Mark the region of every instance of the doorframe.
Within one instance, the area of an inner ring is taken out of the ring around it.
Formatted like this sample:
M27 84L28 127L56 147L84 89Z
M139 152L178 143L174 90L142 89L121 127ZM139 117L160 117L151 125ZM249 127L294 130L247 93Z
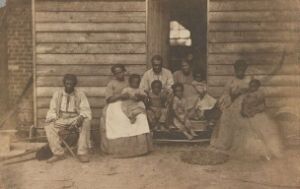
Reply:
M205 71L206 81L208 78L208 67L209 49L209 8L210 0L206 0L206 40L206 58L205 56L206 63L205 61L206 67L206 73ZM149 58L149 45L148 47L149 41L148 35L149 31L149 25L148 27L149 21L149 2L154 0L145 0L146 6L146 17L145 26L146 30L145 34L146 40L146 65L147 69L149 69L151 68L151 64L152 63L148 62ZM171 0L167 0L169 1Z
M33 67L32 71L33 77L33 118L34 126L37 127L38 127L37 112L37 87L36 80L37 82L36 71L36 16L35 12L36 12L35 8L35 4L36 0L31 0L31 4L32 28L32 61Z

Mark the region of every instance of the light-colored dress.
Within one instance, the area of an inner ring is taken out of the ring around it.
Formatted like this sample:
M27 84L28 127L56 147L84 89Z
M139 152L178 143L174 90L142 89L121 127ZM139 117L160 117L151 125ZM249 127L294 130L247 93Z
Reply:
M235 78L226 85L224 94L220 99L222 105L223 111L219 124L215 129L211 141L211 146L216 149L227 152L233 157L240 159L258 159L262 157L269 158L273 156L277 157L281 157L282 144L277 126L273 120L269 118L265 112L261 109L260 104L254 103L255 101L264 102L263 97L264 99L263 93L254 93L249 96L249 93L246 93L249 85L249 79L244 79L240 80ZM233 100L229 96L233 93L235 94L240 93L240 95ZM252 116L246 116L244 111L248 112L246 114ZM246 103L248 107L243 107Z
M201 93L205 95L201 98L198 94L198 97L195 105L195 109L199 111L204 112L206 110L210 110L214 108L216 104L217 100L211 96L207 93L207 84L204 82L193 81L192 84L192 85L196 90L199 93Z
M186 105L188 110L192 108L197 100L199 95L198 94L198 93L192 84L193 80L194 80L193 78L192 71L190 74L186 75L180 70L175 72L174 72L173 76L174 78L174 82L177 83L182 83L184 86L184 97L186 100Z
M246 78L242 79L232 78L225 86L223 95L219 98L219 104L222 111L222 114L218 124L215 128L212 135L211 142L212 147L222 151L228 151L232 149L233 143L235 139L234 137L239 128L245 124L245 119L241 115L241 103L243 98L242 96L247 90L249 85L250 79ZM231 98L231 94L241 94L234 99Z
M122 94L128 94L130 99L122 101L122 109L126 116L133 122L135 122L137 116L142 113L146 114L145 106L143 102L142 101L138 101L134 99L133 98L137 95L141 95L146 97L146 93L140 89L138 87L137 89L129 87L127 87L123 89Z
M144 114L140 114L134 124L131 124L128 118L121 109L122 101L117 101L112 103L107 104L103 111L103 114L101 118L101 124L100 128L101 138L101 147L102 151L108 154L118 157L130 157L142 155L149 153L152 149L152 141L146 116ZM106 99L114 95L121 94L124 88L126 88L128 85L127 81L112 80L108 84L106 90Z

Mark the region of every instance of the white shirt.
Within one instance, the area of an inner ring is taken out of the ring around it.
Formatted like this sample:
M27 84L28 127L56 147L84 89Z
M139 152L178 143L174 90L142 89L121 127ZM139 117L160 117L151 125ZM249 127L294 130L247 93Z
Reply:
M174 83L173 75L172 75L171 71L165 68L162 68L162 71L158 74L157 74L151 69L145 72L143 76L140 84L140 88L144 90L151 91L151 83L155 80L160 80L162 83L163 89L170 90L171 90L171 88Z

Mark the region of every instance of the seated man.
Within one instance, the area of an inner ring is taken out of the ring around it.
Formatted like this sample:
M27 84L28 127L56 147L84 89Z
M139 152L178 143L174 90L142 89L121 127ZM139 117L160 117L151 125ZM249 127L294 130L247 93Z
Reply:
M167 111L163 112L167 115L163 116L166 117L165 120L167 126L169 121L169 113L171 113L167 110L170 109L169 104L170 106L170 102L172 99L172 86L174 83L173 75L172 75L171 71L165 68L163 68L163 60L161 56L160 55L156 55L152 57L151 61L152 65L152 69L149 70L145 72L142 78L140 85L140 89L144 90L148 95L152 93L151 85L153 81L160 81L162 85L160 95L163 96L167 96L167 100L166 105Z
M47 114L46 118L46 122L49 123L45 128L46 135L49 143L50 148L54 156L46 162L51 163L63 159L64 159L64 150L61 144L61 137L59 133L63 130L79 130L78 149L77 148L78 159L82 162L89 162L88 151L91 146L90 141L90 131L91 111L88 100L84 93L76 89L77 79L75 75L70 74L66 74L63 79L64 89L61 89L55 92L51 100L50 104L50 108Z
M161 56L160 55L156 55L152 57L151 61L152 65L152 69L149 70L145 72L143 76L141 81L140 86L141 89L146 91L147 92L151 92L151 85L154 80L158 80L161 81L162 85L162 88L163 92L168 93L172 93L172 88L171 88L174 83L173 75L172 75L171 71L165 68L163 68L163 60Z

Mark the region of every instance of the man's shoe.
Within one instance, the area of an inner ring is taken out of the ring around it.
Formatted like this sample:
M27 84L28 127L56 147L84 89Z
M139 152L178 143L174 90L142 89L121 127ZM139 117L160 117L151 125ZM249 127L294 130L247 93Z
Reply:
M81 163L87 163L91 160L89 160L89 156L87 155L78 155L78 158Z
M48 158L47 163L53 163L57 161L65 159L65 156L63 155L56 155L52 156L49 160Z

